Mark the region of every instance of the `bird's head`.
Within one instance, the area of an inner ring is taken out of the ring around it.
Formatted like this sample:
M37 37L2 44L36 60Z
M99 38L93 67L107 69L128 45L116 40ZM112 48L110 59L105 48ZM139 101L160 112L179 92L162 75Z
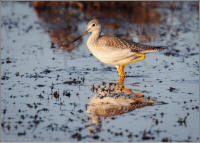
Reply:
M97 19L93 19L88 23L87 28L87 30L79 36L79 37L72 41L72 43L78 40L82 37L91 32L97 31L97 32L101 31L101 26Z
M87 30L85 31L90 32L96 31L99 30L97 31L101 30L101 26L97 19L93 19L88 23L87 28Z

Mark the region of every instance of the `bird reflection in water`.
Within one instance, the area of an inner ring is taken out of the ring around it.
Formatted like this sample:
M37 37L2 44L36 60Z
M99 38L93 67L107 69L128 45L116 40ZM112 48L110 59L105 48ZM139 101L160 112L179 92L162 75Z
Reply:
M101 130L102 123L101 125L101 119L104 118L111 117L123 114L131 111L135 109L147 106L151 106L154 104L165 104L167 103L161 101L157 101L153 99L146 99L143 93L142 92L144 91L136 90L126 89L124 85L124 78L119 78L119 80L115 83L107 83L103 82L101 85L95 86L92 88L95 93L87 107L87 112L90 120L90 124L88 128L91 132L95 132Z

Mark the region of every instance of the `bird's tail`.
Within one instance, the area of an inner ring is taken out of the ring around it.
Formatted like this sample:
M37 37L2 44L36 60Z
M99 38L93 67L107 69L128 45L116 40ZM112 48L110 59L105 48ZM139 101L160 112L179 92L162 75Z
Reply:
M167 49L167 47L163 46L154 46L146 45L134 42L134 46L138 47L140 49L139 52L139 53L144 54L149 53L156 52Z

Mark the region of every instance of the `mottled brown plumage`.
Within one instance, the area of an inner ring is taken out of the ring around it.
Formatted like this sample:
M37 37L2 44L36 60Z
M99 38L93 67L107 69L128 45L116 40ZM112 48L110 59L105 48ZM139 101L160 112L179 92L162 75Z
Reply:
M98 42L106 47L110 47L124 49L128 48L131 49L132 52L140 53L144 54L148 53L155 52L166 49L167 48L156 46L154 46L146 45L135 42L130 43L124 40L120 39L116 37L110 36L103 36L98 39Z

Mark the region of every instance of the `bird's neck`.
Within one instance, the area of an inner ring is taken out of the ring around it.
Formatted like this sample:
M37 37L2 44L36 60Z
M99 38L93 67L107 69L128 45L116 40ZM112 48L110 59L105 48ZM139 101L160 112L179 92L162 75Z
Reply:
M88 39L87 44L90 45L94 45L97 41L99 37L101 31L99 30L97 31L93 31Z

